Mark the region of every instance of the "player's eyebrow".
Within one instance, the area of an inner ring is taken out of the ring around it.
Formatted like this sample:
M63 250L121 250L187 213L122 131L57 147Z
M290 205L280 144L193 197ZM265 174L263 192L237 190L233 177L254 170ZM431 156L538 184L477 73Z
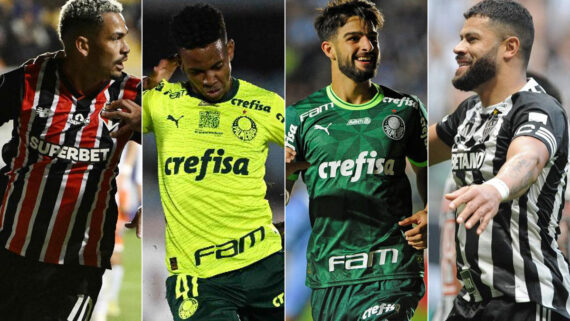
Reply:
M476 31L468 31L464 33L460 33L460 38L461 40L465 38L472 37L479 37L480 35L480 33Z
M378 33L374 31L372 31L368 33L367 34L361 31L356 31L352 32L348 32L343 35L344 38L348 38L354 36L361 36L366 35L368 38L372 38L376 39L378 35Z
M207 68L205 69L194 67L188 68L188 71L197 72L202 72L206 70L209 70L221 64L223 64L223 59L219 59L221 60L217 61Z
M112 33L112 37L116 37L116 38L120 39L124 37L128 34L128 30L124 31L126 32L121 31L117 31Z

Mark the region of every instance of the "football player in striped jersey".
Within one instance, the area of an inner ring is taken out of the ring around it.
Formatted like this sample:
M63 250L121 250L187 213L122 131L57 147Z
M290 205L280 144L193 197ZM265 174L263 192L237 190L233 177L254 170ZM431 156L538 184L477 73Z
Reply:
M527 78L526 72L534 38L534 27L532 17L525 7L514 1L484 0L470 8L464 15L466 20L460 34L460 41L454 49L458 66L452 82L455 87L464 91L475 91L475 95L463 101L455 111L429 128L430 166L451 158L452 170L457 190L446 195L452 210L456 210L456 234L457 269L464 286L457 297L447 320L561 320L570 318L570 276L567 263L556 242L560 217L564 204L564 193L568 160L568 134L567 115L558 101L552 97L532 78Z
M15 70L1 76L0 96L3 106L0 116L0 122L15 121L11 139L3 148L3 155L6 165L1 171L0 246L0 320L89 320L100 289L103 271L109 267L114 245L117 205L115 201L117 166L123 148L130 139L140 140L140 80L125 73L123 69L130 50L125 38L128 31L122 13L122 5L114 0L70 0L62 7L60 15L59 36L64 48L63 52L43 55ZM105 107L116 110L111 113L103 113Z

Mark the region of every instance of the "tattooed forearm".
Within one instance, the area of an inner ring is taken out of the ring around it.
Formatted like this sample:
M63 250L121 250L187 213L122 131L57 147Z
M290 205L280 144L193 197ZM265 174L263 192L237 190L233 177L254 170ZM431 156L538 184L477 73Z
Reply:
M497 177L504 181L509 186L510 190L509 199L514 199L525 193L530 186L537 180L539 173L538 168L539 160L537 156L531 153L521 153L514 156L505 163L500 170Z

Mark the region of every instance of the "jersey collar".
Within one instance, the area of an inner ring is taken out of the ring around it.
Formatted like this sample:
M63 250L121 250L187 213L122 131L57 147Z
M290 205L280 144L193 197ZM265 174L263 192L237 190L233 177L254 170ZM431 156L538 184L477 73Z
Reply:
M333 103L339 107L350 110L362 110L371 108L375 106L383 100L384 96L382 89L378 84L372 83L375 87L377 92L373 98L369 101L365 103L361 104L352 104L344 101L337 96L334 92L331 85L326 87L326 92L328 97Z

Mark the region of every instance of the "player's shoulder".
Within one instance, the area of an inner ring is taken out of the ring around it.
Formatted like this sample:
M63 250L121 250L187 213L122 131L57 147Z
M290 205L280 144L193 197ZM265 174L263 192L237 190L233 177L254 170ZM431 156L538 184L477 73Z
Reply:
M525 91L514 93L511 98L513 105L513 109L516 110L521 111L529 109L536 110L542 110L546 112L565 113L563 106L553 97L545 93L541 92Z
M123 71L120 79L124 81L132 82L138 84L142 83L141 82L141 78L138 77L124 72Z
M237 79L239 83L239 87L238 94L251 95L256 97L274 99L282 99L277 93L261 87L257 85L242 79Z
M407 98L411 98L418 99L414 95L408 94L398 90L396 90L386 86L378 84L374 84L376 87L380 89L384 96L389 98L396 99Z
M232 105L246 109L257 111L261 111L264 115L279 113L283 113L284 107L284 102L282 97L277 93L241 79L237 79L239 84L237 92L229 101Z
M420 99L415 95L396 90L383 85L375 84L375 85L383 96L382 103L394 104L401 108L411 108L416 110L425 109Z
M122 72L120 77L116 78L115 77L111 83L111 87L121 90L133 92L140 92L142 86L142 82L140 78L133 75L128 74L124 72Z
M183 83L179 82L170 82L164 79L163 79L153 88L148 91L157 92L161 92L163 93L171 91L176 92L180 91L185 90Z
M182 96L186 91L186 90L181 82L170 82L164 79L163 79L152 89L145 90L143 94L146 99L155 99L163 97L166 98L173 96Z
M323 105L330 104L331 101L326 92L326 87L317 91L287 107L287 112L291 111L294 112L301 112L315 108Z

